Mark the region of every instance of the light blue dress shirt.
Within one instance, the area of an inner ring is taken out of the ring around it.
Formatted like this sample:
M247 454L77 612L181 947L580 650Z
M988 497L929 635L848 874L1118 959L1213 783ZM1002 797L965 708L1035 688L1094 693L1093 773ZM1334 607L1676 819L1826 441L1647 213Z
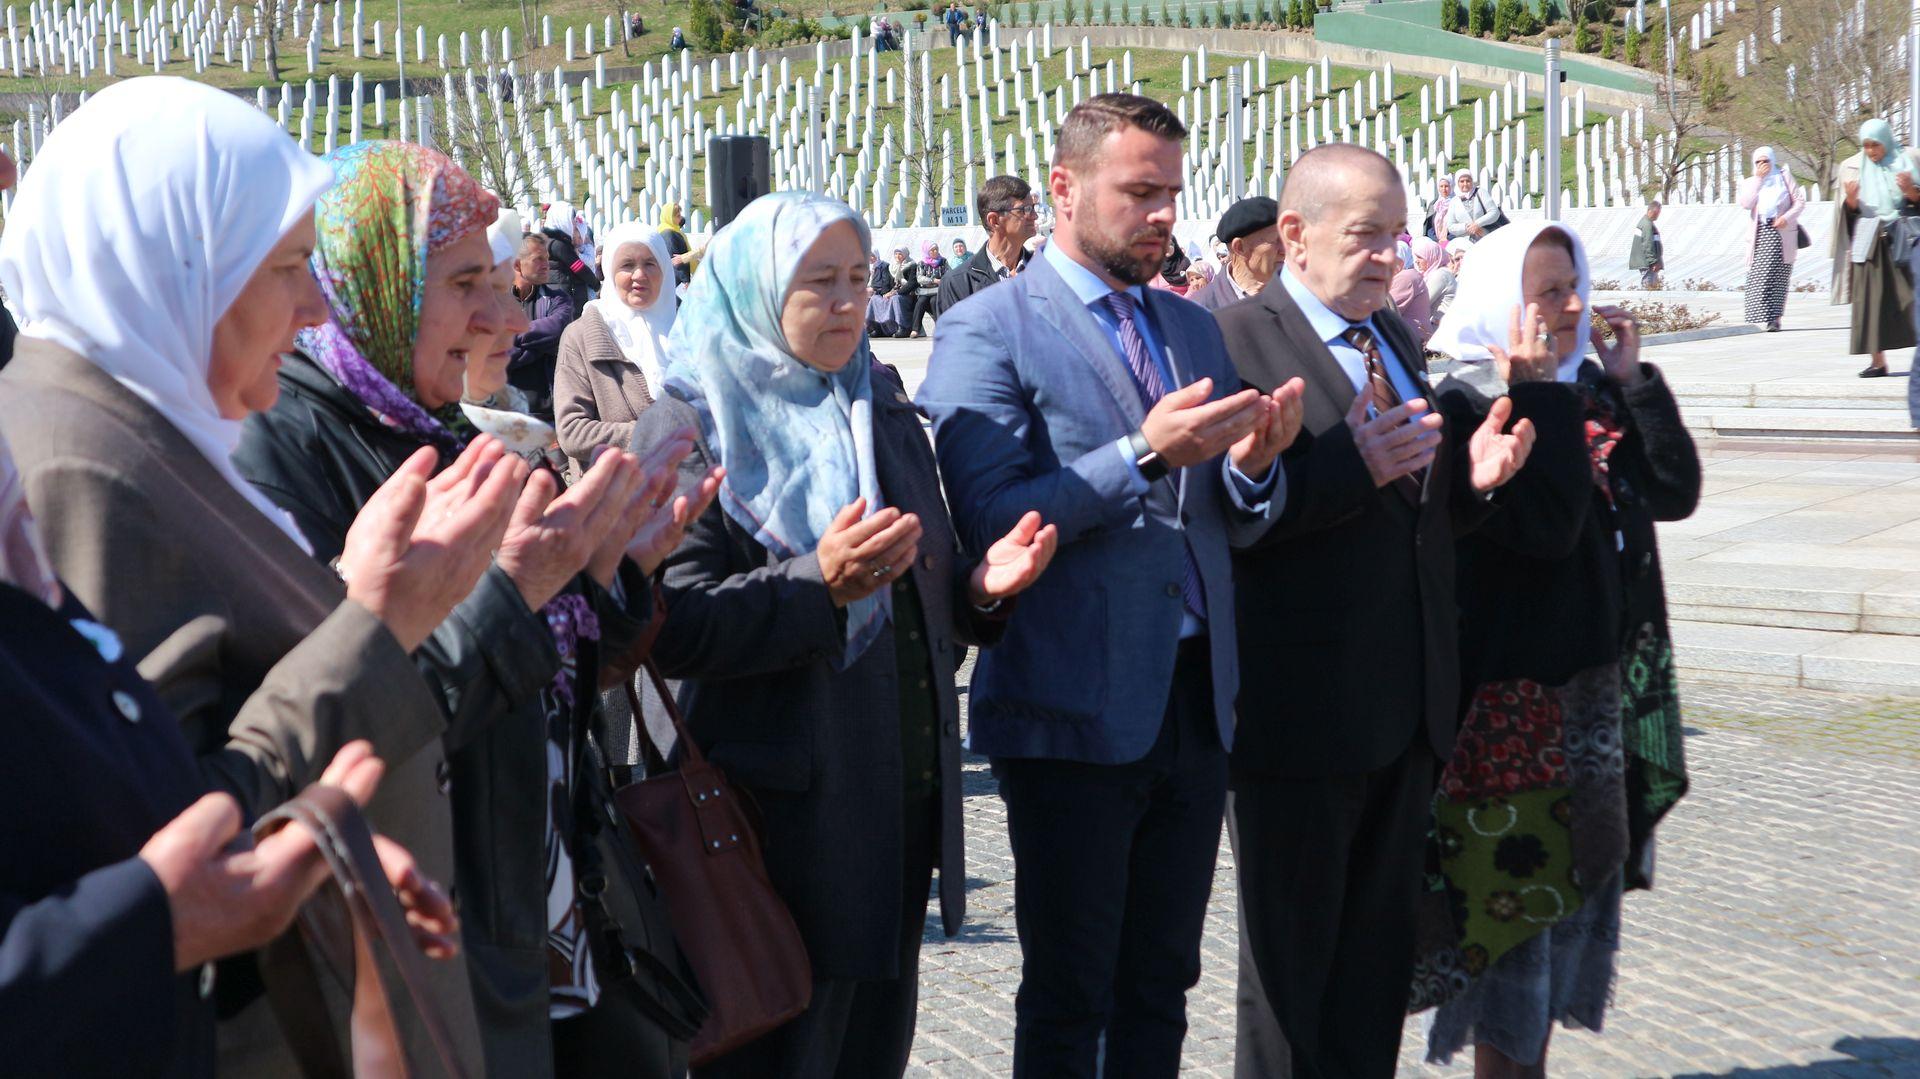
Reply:
M1048 242L1040 251L1091 313L1113 347L1115 355L1124 358L1118 321L1103 299L1115 290L1091 271L1060 251L1056 245ZM1253 481L1233 466L1230 456L1222 455L1222 468L1228 494L1237 509L1253 515L1266 514L1279 470L1277 461L1260 482ZM1135 321L1151 359L1169 390L1185 384L1170 367L1146 308L1145 287L1134 284L1125 290L1134 300L1138 314ZM1122 437L1114 445L1126 461L1133 479L1129 493L1136 497L1146 495L1151 486L1137 466L1129 437ZM1205 633L1205 623L1188 611L1184 616L1180 636L1184 639Z
M1350 379L1356 394L1368 385L1364 356L1344 339L1343 335L1354 323L1330 309L1287 269L1282 269L1280 282ZM1425 396L1426 391L1414 381L1403 363L1395 362L1397 355L1373 319L1362 322L1372 334L1382 357L1382 366L1402 402Z

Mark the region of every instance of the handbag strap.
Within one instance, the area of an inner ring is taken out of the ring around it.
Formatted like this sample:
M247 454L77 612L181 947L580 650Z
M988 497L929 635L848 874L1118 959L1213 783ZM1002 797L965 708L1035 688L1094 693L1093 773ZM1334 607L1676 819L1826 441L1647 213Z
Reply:
M364 937L375 955L389 956L433 1045L444 1074L458 1079L464 1075L448 1026L428 988L424 957L415 944L404 915L380 865L369 828L354 801L340 788L316 784L262 817L253 830L257 839L293 823L306 829L325 859L350 913L354 932ZM306 1024L329 1023L325 1008L301 1018ZM390 1016L394 1006L389 996L387 1006Z
M652 682L676 734L680 753L686 762L698 765L705 764L705 757L687 730L683 717L665 681L653 659L649 657L640 664ZM665 752L659 747L655 746L642 718L641 705L630 681L625 687L633 710L638 735L644 746L652 749L664 762Z

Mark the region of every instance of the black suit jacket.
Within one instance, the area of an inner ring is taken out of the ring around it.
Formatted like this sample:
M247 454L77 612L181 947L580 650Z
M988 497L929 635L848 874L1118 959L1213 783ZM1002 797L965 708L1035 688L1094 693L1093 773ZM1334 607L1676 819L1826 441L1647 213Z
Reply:
M1435 403L1446 418L1443 439L1416 503L1394 486L1376 487L1344 421L1356 395L1351 382L1278 279L1261 293L1215 312L1237 370L1246 382L1268 392L1296 375L1306 381L1303 431L1283 456L1288 494L1282 517L1258 545L1234 554L1241 681L1233 765L1236 775L1316 777L1372 771L1395 761L1420 734L1443 761L1454 740L1458 663L1454 537L1490 511L1471 489L1463 440L1472 432L1465 402L1452 398ZM1372 317L1417 386L1428 383L1416 338L1389 306Z
M1000 281L987 250L984 246L969 257L960 267L943 278L935 308L936 318L962 300ZM1023 268L1031 254L1023 250L1015 270Z
M22 1076L212 1076L214 1006L199 993L197 974L175 975L171 916L165 890L138 854L148 838L201 794L200 774L174 718L127 661L109 662L72 624L91 617L71 595L61 613L9 585L0 584L0 816L0 945L0 1073Z

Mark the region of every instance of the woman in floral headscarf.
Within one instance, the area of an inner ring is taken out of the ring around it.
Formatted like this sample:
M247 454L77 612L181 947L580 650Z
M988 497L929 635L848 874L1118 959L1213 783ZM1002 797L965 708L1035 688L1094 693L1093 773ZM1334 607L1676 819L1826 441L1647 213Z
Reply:
M617 890L630 880L609 864L601 811L609 798L599 771L586 765L589 726L603 668L640 639L651 611L648 575L679 534L672 515L657 510L685 441L664 448L650 480L632 455L610 451L565 494L550 472L535 472L482 583L422 647L417 662L443 700L456 848L455 875L489 1074L670 1074L681 1047L639 1009L624 957L594 950L607 936L592 931L605 906L577 902L574 880L599 875ZM336 184L318 203L312 271L327 301L328 320L298 336L300 351L280 370L281 394L273 409L251 418L235 461L243 474L293 515L321 561L338 555L345 521L374 487L423 445L440 449L444 461L460 447L453 420L468 363L491 354L503 324L488 231L499 203L444 155L417 145L382 141L353 144L328 156Z
M863 333L870 239L865 222L843 203L812 193L786 192L758 198L717 235L670 338L664 392L636 423L636 445L697 427L700 445L681 467L693 479L711 462L727 468L722 497L700 517L664 571L669 613L654 652L666 676L680 678L690 734L764 809L765 864L806 942L814 983L809 1009L792 1022L702 1069L703 1077L899 1076L906 1067L914 1029L918 957L934 868L947 933L957 933L965 901L955 667L966 643L996 640L1010 600L1043 571L1058 540L1033 512L974 565L958 550L921 420L895 374L873 360Z

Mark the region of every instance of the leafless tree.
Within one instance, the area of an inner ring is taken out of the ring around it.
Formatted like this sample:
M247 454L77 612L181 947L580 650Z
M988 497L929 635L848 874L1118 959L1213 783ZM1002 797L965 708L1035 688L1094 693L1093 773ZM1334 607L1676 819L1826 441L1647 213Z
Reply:
M1864 119L1888 113L1907 98L1907 70L1897 50L1908 25L1908 5L1902 0L1795 0L1781 4L1783 44L1771 47L1771 13L1762 38L1769 43L1766 63L1748 69L1748 79L1762 79L1766 92L1757 98L1770 103L1774 111L1765 119L1788 132L1792 144L1782 149L1808 166L1801 177L1831 187L1836 164L1857 149L1857 128Z
M932 224L939 225L940 199L942 190L952 187L954 198L963 198L967 169L984 164L985 156L976 126L974 154L967 158L956 134L951 158L944 151L943 131L952 130L941 122L951 110L941 109L937 100L940 76L922 79L920 64L921 49L916 49L911 63L902 64L903 83L912 106L903 117L903 135L909 128L912 133L912 152L902 154L908 180L916 191L925 193Z
M1671 200L1691 159L1681 151L1690 140L1698 136L1708 120L1700 92L1692 81L1684 77L1677 51L1685 46L1677 39L1667 45L1669 52L1666 62L1656 65L1654 94L1656 104L1655 113L1666 127L1671 139L1665 160L1654 164L1653 177L1663 200Z
M536 145L529 96L533 90L529 77L508 78L504 75L483 90L477 86L474 97L446 101L440 146L477 180L512 205L535 205L540 191L555 185L549 160Z
M291 11L286 0L258 0L255 6L258 13L263 58L267 66L270 81L276 83L281 80L280 66L279 39L284 30L283 21Z

